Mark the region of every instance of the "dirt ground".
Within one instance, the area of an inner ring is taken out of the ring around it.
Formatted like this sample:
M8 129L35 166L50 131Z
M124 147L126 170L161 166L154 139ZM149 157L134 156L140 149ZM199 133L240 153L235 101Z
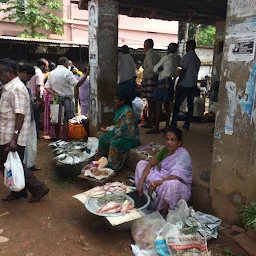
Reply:
M128 256L133 255L129 246L134 242L129 231L118 231L109 227L103 218L95 216L88 212L80 202L71 197L90 188L85 180L74 180L61 177L59 170L56 170L55 165L52 160L52 154L51 149L47 146L50 141L39 140L38 151L38 165L42 167L42 171L36 172L36 176L47 184L52 191L38 203L30 204L24 199L11 202L4 202L0 201L0 215L6 212L10 214L0 217L0 228L4 232L0 235L10 239L8 242L0 243L0 255L9 256L85 256ZM196 162L197 166L201 162L200 167L208 169L210 165L210 161L212 142L211 125L205 125L201 126L194 126L185 136L186 141L185 144L188 149L193 152L192 159L200 157ZM221 235L219 239L209 243L209 248L213 255L225 255L222 250L227 247L233 247L229 245L229 239ZM125 169L114 179L123 180L132 170ZM9 191L4 187L1 175L0 184L0 197L6 195ZM202 129L202 134L199 140L189 139L192 135ZM142 142L149 140L154 140L153 136L149 138L143 135ZM237 255L246 255L239 253L233 253ZM205 155L208 157L201 157Z

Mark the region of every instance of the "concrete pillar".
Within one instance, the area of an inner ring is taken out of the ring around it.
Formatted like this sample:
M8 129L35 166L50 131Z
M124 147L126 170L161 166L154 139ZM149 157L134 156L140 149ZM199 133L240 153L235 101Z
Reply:
M211 201L212 207L216 214L228 222L236 222L239 218L237 211L240 204L248 204L252 201L256 201L256 132L255 128L256 122L255 94L256 80L255 45L254 21L256 17L255 1L233 0L229 1L226 24L224 51L221 73L221 79L219 97L220 110L217 116L214 138L214 144L211 181L210 185ZM254 19L245 19L252 16Z
M189 24L183 21L179 21L178 30L178 36L179 52L180 56L183 57L185 53L185 44L188 38L188 26Z
M216 24L215 45L214 43L214 55L213 60L212 77L211 82L213 85L216 81L220 81L221 72L221 68L223 55L223 49L221 49L221 45L224 41L225 37L225 27L226 21L224 20L222 21L217 21Z
M118 52L118 6L117 2L109 0L95 0L90 2L88 7L89 15L89 51L90 73L90 82L91 86L90 93L90 112L91 116L90 125L90 131L92 135L97 136L100 126L105 126L113 124L114 111L113 110L113 100L117 87L117 74ZM91 6L95 6L90 11Z

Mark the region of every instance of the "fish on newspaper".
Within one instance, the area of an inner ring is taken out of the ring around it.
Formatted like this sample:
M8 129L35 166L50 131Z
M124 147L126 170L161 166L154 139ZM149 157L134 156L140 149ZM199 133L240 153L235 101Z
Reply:
M121 208L121 205L118 203L114 201L112 201L103 206L98 209L96 213L98 214L103 213L115 213L120 212Z

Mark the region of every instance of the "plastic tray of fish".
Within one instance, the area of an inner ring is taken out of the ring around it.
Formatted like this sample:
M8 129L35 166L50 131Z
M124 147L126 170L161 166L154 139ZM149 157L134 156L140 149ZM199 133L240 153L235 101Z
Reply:
M116 217L124 215L125 213L120 212L114 213L97 213L97 211L101 208L103 204L102 205L101 199L99 202L99 198L88 198L87 200L86 198L85 205L86 209L93 214L100 216L107 217ZM128 200L134 205L134 200L130 197L128 195L124 194L123 197L125 197L125 200L123 199L119 202L117 203L121 203L125 201ZM114 200L113 195L109 195L109 198L110 196L112 200L111 201L107 200L108 203L113 201Z
M116 213L97 213L97 211L105 204L103 203L108 203L112 201L116 201L122 205L122 204L125 200L125 198L129 200L134 206L137 211L143 210L147 208L150 203L150 197L145 193L144 192L142 197L139 197L137 193L136 188L132 187L129 187L130 192L128 194L114 195L113 194L100 197L96 198L97 197L90 197L86 199L85 204L86 209L90 212L94 214L99 216L112 217L116 217L124 215L125 213L120 212Z

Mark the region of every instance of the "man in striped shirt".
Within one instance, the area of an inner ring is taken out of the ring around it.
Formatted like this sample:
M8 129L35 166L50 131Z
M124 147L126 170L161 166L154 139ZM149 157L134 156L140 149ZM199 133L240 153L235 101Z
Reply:
M24 153L27 143L30 124L31 120L30 113L30 99L28 91L17 75L17 67L15 62L9 59L0 59L0 80L4 84L1 91L0 108L0 161L2 168L6 161L9 151L18 152L22 163L24 159ZM29 202L34 202L38 201L49 192L49 188L44 184L36 179L29 169L24 166L24 172L26 188L19 192L12 192L2 200L9 201L27 196L26 189L33 195L29 200Z

